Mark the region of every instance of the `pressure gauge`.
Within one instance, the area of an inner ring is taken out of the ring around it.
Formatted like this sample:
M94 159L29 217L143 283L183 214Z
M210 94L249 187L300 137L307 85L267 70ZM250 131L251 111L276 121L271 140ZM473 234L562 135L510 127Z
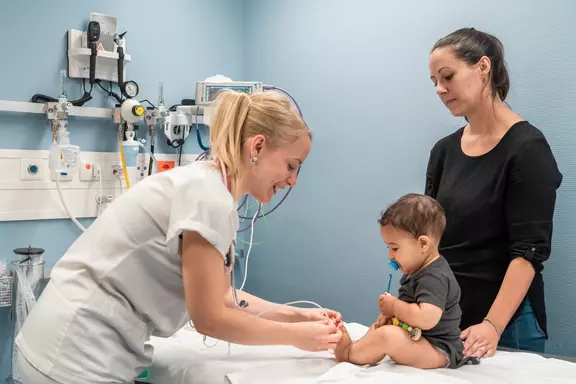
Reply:
M125 81L121 86L121 91L123 95L127 98L133 98L137 96L139 92L139 88L138 84L134 81Z

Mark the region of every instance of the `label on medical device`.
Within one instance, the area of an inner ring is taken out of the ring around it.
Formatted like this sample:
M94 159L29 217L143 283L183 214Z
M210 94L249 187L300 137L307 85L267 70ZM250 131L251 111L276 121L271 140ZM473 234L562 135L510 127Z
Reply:
M78 169L79 148L72 146L60 146L56 145L51 148L49 161L50 169L54 172L72 172Z
M62 149L61 152L59 164L59 168L70 169L74 169L77 167L78 161L78 153L76 150L72 149Z

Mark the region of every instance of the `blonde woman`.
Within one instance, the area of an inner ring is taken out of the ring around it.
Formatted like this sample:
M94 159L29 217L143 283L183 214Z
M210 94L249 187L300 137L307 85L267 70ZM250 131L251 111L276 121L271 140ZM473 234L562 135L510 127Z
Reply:
M328 311L336 321L326 322L320 310L289 308L268 312L261 317L254 316L273 304L239 291L239 299L249 301L248 307L241 309L234 307L226 267L227 257L239 226L237 203L239 197L248 193L262 203L268 203L277 191L296 184L297 172L311 149L311 132L286 97L274 92L249 95L230 91L221 93L210 130L211 152L216 161L196 163L154 175L142 181L116 200L71 247L53 268L51 280L17 336L18 366L24 384L60 383L65 384L130 383L151 364L153 351L146 343L151 335L171 336L190 319L200 333L220 340L249 345L292 345L303 350L318 351L334 349L341 336L337 324L341 318L339 313Z

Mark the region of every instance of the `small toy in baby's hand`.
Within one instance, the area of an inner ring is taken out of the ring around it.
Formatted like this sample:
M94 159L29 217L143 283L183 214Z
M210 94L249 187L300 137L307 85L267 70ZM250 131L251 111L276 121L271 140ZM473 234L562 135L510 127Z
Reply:
M417 341L421 338L422 334L422 331L418 328L412 327L407 324L402 322L398 318L394 317L392 320L392 324L396 326L399 326L408 332L412 340Z

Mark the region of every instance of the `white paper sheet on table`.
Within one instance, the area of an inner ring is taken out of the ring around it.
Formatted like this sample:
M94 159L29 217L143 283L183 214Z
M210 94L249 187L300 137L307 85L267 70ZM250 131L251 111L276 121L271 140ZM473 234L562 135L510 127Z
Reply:
M350 383L354 384L387 383L401 384L406 383L446 384L459 383L491 383L498 384L533 383L537 384L552 383L576 383L576 365L559 360L547 359L533 354L499 352L494 358L482 360L479 366L466 366L456 370L447 369L426 371L396 365L388 359L376 367L360 367L349 364L337 364L331 353L309 353L290 347L252 347L233 345L229 355L227 343L220 342L213 348L206 347L202 341L202 336L195 332L182 329L175 337L164 339L154 338L150 341L155 348L155 362L150 371L152 381L157 384L209 384L218 383L241 384L285 384L290 383L299 384ZM360 338L368 328L359 324L347 324L347 328L354 339Z

